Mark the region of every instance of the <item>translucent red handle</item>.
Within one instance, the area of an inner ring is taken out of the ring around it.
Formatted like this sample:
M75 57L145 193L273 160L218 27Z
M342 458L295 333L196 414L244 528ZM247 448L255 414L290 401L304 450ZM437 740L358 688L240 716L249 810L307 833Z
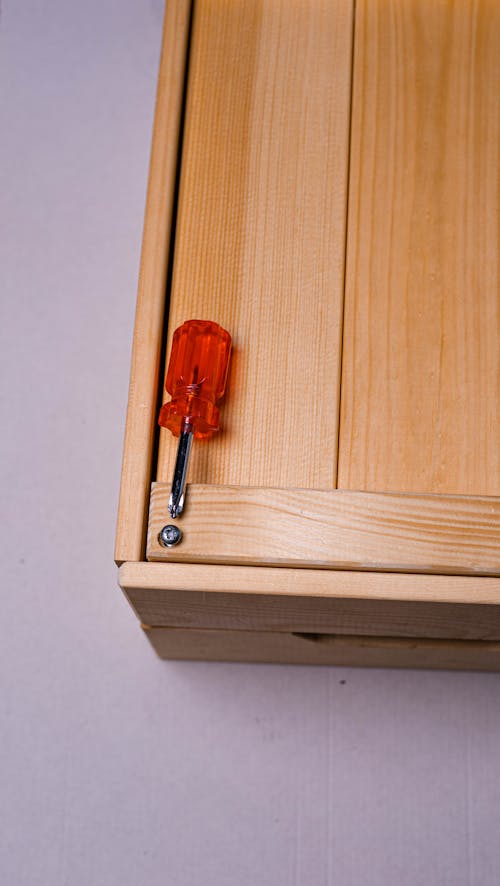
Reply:
M208 438L219 429L219 412L216 403L224 394L228 370L231 347L231 337L227 331L213 321L189 320L176 329L173 336L171 352L165 386L172 399L161 408L158 424L169 429L176 437L183 431L192 430L195 438Z

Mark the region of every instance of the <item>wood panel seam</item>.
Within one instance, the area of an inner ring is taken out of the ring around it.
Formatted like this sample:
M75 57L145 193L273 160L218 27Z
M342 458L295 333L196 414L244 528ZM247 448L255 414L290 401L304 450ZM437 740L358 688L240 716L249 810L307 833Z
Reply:
M351 187L351 152L353 117L353 94L354 78L356 10L357 0L353 0L352 7L351 50L350 90L349 113L349 120L347 141L345 219L344 244L344 259L341 316L340 321L339 368L338 367L339 387L337 410L337 440L336 459L335 488L339 489L339 476L341 429L342 403L343 371L344 337L344 324L346 297L347 271L347 256L349 221L349 210Z

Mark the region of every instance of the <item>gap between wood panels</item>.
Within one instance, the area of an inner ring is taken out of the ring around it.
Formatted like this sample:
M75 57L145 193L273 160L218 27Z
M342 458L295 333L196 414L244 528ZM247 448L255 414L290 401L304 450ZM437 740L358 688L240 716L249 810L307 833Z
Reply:
M356 16L356 4L357 0L353 0L352 13L351 44L351 63L350 86L349 117L348 139L347 144L346 172L347 190L346 188L345 231L344 264L343 275L343 293L340 323L339 377L338 413L337 420L337 429L338 433L337 440L335 489L339 487L339 471L341 430L342 400L343 361L344 345L344 324L346 293L347 269L347 254L349 223L349 210L351 187L351 154L353 111L353 96L355 52Z

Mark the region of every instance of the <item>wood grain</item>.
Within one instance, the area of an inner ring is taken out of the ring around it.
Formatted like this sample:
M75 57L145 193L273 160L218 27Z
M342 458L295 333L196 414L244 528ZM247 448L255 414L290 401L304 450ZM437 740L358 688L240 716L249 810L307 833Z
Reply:
M158 392L165 306L165 293L179 137L191 3L186 0L169 0L166 6L161 62L159 75L139 280L132 357L115 549L115 560L120 563L126 560L140 560L144 554Z
M336 482L340 365L340 346L344 269L352 25L352 3L345 0L241 0L229 3L201 0L195 4L173 284L170 304L168 347L173 330L186 318L214 319L230 331L234 344L228 394L222 415L223 431L208 444L194 446L189 477L195 483L215 482L224 484L334 487ZM157 478L170 480L176 443L167 431L161 431Z
M500 297L498 284L500 133L498 90L500 79L500 4L491 0L444 2L394 0L359 0L356 9L353 102L339 472L339 486L351 489L500 495Z
M480 606L500 607L500 579L487 577L455 576L424 574L407 574L265 567L219 566L210 564L124 563L119 570L119 582L123 589L142 588L146 591L172 590L189 591L202 589L209 594L213 592L278 595L305 597L329 597L343 599L371 599L395 601L457 604L459 607L473 603Z
M283 568L152 563L127 563L120 568L119 579L122 588L141 621L149 625L185 628L329 633L374 636L395 636L500 640L500 579L453 576L419 575Z
M451 496L418 496L351 492L216 486L189 486L185 511L179 524L184 534L181 544L168 550L158 543L158 533L166 521L170 484L154 484L152 489L147 552L148 560L379 570L388 571L500 575L500 499Z
M160 658L174 660L192 660L333 665L345 667L428 668L459 670L500 671L500 643L392 638L372 638L323 634L206 630L144 627L145 634Z

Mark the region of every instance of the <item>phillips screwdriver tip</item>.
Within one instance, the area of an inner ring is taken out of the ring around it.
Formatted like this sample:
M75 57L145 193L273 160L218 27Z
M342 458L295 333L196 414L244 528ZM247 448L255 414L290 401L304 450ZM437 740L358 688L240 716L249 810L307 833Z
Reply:
M169 498L168 509L170 514L173 519L177 518L183 511L188 462L193 438L193 427L187 424L187 429L182 431L179 437L179 441L171 493Z

